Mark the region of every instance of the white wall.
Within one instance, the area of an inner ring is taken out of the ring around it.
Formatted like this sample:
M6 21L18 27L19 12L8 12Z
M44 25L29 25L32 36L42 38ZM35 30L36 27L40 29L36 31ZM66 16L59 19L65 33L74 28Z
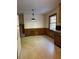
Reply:
M38 14L40 15L35 15L35 17L36 21L32 21L32 15L30 14L24 14L24 27L25 29L28 28L26 29L31 28L45 28L44 21L45 23L43 16L43 15Z

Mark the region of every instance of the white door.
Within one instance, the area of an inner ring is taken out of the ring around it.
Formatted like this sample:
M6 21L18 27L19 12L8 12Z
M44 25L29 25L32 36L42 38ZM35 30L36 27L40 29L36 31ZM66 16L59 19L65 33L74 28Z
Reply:
M17 51L18 57L19 57L21 50L21 41L19 28L19 19L17 14Z

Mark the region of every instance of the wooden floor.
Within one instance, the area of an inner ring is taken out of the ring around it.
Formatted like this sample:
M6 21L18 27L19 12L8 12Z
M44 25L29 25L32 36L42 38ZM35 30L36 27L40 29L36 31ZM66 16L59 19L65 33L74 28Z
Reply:
M22 45L22 49L21 54L19 58L20 59L60 59L61 55L60 56L61 52L61 49L58 47L54 45L54 43L53 39L50 38L46 36L28 36L30 37L26 37L22 38L22 42L21 40Z

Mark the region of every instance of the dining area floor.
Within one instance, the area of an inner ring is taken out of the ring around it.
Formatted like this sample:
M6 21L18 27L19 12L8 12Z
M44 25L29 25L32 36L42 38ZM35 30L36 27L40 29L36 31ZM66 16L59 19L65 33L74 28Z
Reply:
M21 40L21 55L20 53L19 59L61 59L61 48L60 48L54 44L54 39L51 38L47 36L42 35L44 36L33 36L23 37Z

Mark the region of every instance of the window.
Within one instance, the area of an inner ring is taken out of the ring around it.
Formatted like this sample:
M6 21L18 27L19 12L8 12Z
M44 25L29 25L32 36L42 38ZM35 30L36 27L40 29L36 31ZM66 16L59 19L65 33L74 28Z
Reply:
M56 15L56 14L49 17L50 19L50 25L49 23L50 27L50 30L54 30L55 32L56 28Z

